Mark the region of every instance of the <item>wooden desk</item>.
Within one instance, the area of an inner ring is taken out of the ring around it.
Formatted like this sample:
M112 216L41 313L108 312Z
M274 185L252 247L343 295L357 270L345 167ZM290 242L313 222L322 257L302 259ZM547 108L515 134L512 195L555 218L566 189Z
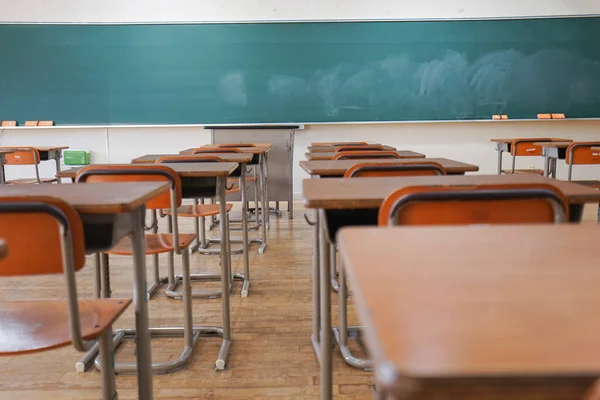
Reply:
M498 153L498 172L499 176L502 172L502 156L504 152L511 152L511 145L514 140L521 139L519 138L498 138L496 139L491 139L491 142L496 143L496 149ZM556 138L544 138L539 142L572 142L572 139Z
M194 155L189 154L186 156L196 156L200 157L205 156L215 156L220 158L225 161L230 162L239 162L248 163L252 161L253 155L249 153L204 153L200 154ZM131 163L135 164L142 163L155 163L159 158L173 156L180 156L183 154L151 154L149 155L145 155L131 160Z
M331 144L324 144L316 145L313 143L312 145L307 147L308 152L311 153L329 152L333 152L335 148L335 147L339 147ZM394 147L387 145L382 145L385 151L395 151L398 150ZM374 143L376 144L368 144L371 145L379 145L379 143Z
M317 153L305 153L306 158L310 161L325 160L332 160L334 156L339 153L329 152L319 152ZM408 150L399 150L395 152L402 158L425 158L424 154L419 153ZM390 161L389 159L386 161Z
M108 250L128 234L132 236L134 266L133 270L134 278L133 299L135 310L137 334L137 355L138 397L145 399L152 399L152 375L149 326L148 319L146 291L146 269L144 252L145 244L144 228L145 208L147 201L168 190L168 184L148 182L146 183L110 183L63 185L6 185L0 191L0 197L21 196L49 196L61 199L73 206L81 216L84 226L86 252L93 253Z
M325 161L300 161L299 166L312 176L331 177L342 177L346 171L355 165L367 162L370 163L387 163L397 161L400 163L413 161L417 162L435 162L441 164L446 170L449 175L459 174L461 175L467 172L475 172L479 170L478 166L473 165L443 158L417 158L413 159L389 160L347 160Z
M8 253L8 247L5 241L1 239L0 240L0 259L4 258Z
M511 175L474 175L436 176L354 179L308 179L303 181L303 200L305 207L314 209L313 244L313 310L320 309L319 315L313 312L313 345L317 350L317 355L320 361L322 389L329 393L332 375L331 366L331 351L332 345L330 305L330 247L335 241L337 231L346 226L373 226L377 224L378 209L384 199L393 192L401 188L418 185L438 185L469 186L482 184L521 183L544 183L552 185L561 190L569 201L570 221L580 222L584 203L600 203L600 191L581 185L565 181L561 181L539 176ZM429 246L436 241L429 241Z
M585 392L600 375L600 344L597 333L600 329L600 320L596 316L600 300L600 272L598 268L596 248L600 227L592 225L546 225L542 226L513 226L344 229L340 236L339 245L361 322L365 329L366 343L374 360L377 383L394 398L429 399L433 398L458 399L583 399ZM498 243L504 243L510 238L510 258L490 255L498 253Z
M62 150L68 149L70 146L24 146L26 147L33 147L37 149L39 153L40 157L40 161L45 161L54 160L55 162L56 173L59 173L61 169L60 160L62 157ZM16 149L23 146L4 146L6 151L9 147L13 147Z

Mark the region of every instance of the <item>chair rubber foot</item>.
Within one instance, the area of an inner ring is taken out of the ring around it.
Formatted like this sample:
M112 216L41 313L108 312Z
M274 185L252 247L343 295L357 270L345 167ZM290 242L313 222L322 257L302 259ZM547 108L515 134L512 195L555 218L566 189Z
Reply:
M215 368L220 371L225 369L225 361L220 359L215 362Z
M82 362L80 361L75 364L75 368L77 373L81 373L85 372L85 364Z
M248 296L248 290L242 290L241 293L241 297L243 298L247 298Z

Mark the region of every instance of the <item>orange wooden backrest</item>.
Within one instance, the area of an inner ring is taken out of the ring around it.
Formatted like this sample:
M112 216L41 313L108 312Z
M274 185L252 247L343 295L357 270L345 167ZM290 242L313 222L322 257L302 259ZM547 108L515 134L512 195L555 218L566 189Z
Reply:
M161 182L174 183L175 187L176 205L180 206L182 202L181 180L178 174L172 169L166 166L149 164L147 165L92 165L84 167L78 171L76 178L76 182L81 183L118 182ZM158 209L171 208L171 202L170 191L165 191L145 204L147 209ZM122 173L131 170L131 174Z
M566 158L565 160L567 164L579 165L600 164L600 152L591 150L594 147L600 147L600 142L574 142L567 148L566 153Z
M343 178L362 177L383 177L406 176L429 176L446 175L446 171L441 164L434 162L407 162L397 161L399 162L379 163L363 163L355 165L346 171Z
M216 147L221 148L233 148L252 147L257 147L253 144L245 143L227 143L225 144L216 144Z
M186 162L224 162L224 160L217 156L193 156L178 155L174 156L164 156L156 160L156 164L173 162L177 163Z
M5 165L35 165L40 163L40 156L39 152L36 148L32 147L26 147L21 146L13 148L16 150L14 152L5 155ZM9 146L4 148L10 148Z
M208 153L241 153L240 149L234 148L223 148L213 147L211 148L198 148L193 150L191 154Z
M514 156L542 156L542 147L534 145L534 143L539 142L546 142L551 141L551 139L545 138L524 138L520 139L515 139L511 144L511 149L510 153Z
M48 197L0 197L0 235L6 242L9 248L7 256L0 261L0 276L12 276L63 273L63 259L61 243L61 232L60 225L54 217L41 211L25 211L26 207L36 204L45 204L58 211L68 223L71 231L74 267L76 271L82 268L85 264L85 251L83 225L79 215L75 209L60 199ZM9 208L15 205L24 208L19 212L1 209L5 207Z
M340 152L357 151L383 151L385 150L383 146L381 145L363 145L357 146L359 145L355 146L338 146L334 148L334 152L336 153Z
M337 143L331 143L331 146L335 147L346 146L359 146L368 145L368 143L366 142L339 142Z
M350 151L348 152L344 152L338 153L333 156L333 160L363 159L398 159L402 158L395 152L389 151L358 151L354 152Z
M568 220L568 202L563 193L553 186L544 184L512 184L510 185L484 185L468 187L453 186L433 187L421 186L402 188L388 196L381 205L379 213L379 226L388 226L393 213L397 213L393 224L402 225L430 225L497 224L550 223L555 222L555 213L552 204L548 199L553 196L564 211L565 220ZM464 195L466 193L479 195L479 198L469 198ZM544 193L547 197L541 198L539 193ZM533 191L537 191L538 195L533 195ZM514 195L518 191L522 196ZM398 209L399 201L403 205Z

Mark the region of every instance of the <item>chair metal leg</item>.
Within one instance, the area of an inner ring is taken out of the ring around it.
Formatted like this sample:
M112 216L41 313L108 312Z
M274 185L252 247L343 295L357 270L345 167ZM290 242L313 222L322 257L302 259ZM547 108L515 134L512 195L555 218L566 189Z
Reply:
M98 299L101 298L101 289L102 283L101 284L100 262L100 253L95 253L93 257L93 285L94 297Z
M100 265L101 287L101 294L102 298L111 298L110 278L109 255L105 253L101 253L100 258Z
M339 271L339 287L338 298L339 320L339 327L333 329L334 335L340 349L343 358L346 363L356 368L367 370L371 370L373 365L371 360L362 359L353 355L348 345L348 341L349 333L358 338L361 333L361 327L348 327L347 312L347 305L348 293L345 272L341 259L340 258Z
M320 232L319 213L315 209L314 214L315 221L313 223L313 242L312 265L312 332L311 339L317 358L320 364L320 257L319 240Z
M160 277L159 260L159 255L155 253L152 257L153 267L153 280L152 284L148 287L147 292L147 298L150 299L155 296L161 286L166 283L166 279ZM156 210L152 210L151 214L152 218L151 223L152 228L151 230L155 235L158 231L158 221L157 214Z
M321 399L332 399L332 347L331 314L331 299L329 277L329 245L326 238L326 232L322 229L325 224L325 214L323 210L320 210L321 231L320 236L320 300L321 310L320 315L321 319L320 340L320 387Z
M108 328L101 336L99 340L99 348L101 367L101 380L102 400L116 400L118 396L117 396L115 376L115 372L113 368L113 363L114 357L112 339L112 328Z
M340 285L338 282L337 259L337 248L335 244L330 244L330 279L332 288L335 292L339 292Z

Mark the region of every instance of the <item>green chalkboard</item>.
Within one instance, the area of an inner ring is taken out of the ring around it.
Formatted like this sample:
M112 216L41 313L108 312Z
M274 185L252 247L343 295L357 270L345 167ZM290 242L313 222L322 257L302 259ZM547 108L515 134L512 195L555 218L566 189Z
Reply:
M600 117L600 18L584 18L448 21L207 24L121 25L0 25L0 120L54 120L58 124L192 124L452 120L491 119L492 114L508 114L511 119L535 118L538 113L564 113L571 118Z

